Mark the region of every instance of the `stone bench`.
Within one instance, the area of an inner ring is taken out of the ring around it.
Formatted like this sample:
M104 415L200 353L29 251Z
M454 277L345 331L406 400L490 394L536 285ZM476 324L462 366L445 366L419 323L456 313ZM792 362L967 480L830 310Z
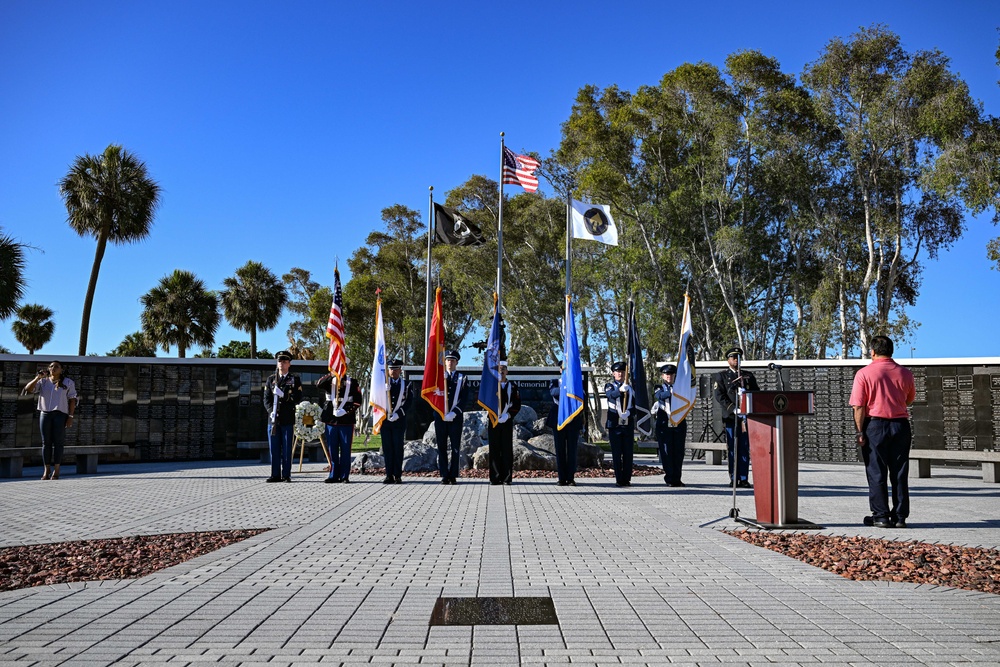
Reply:
M917 462L918 478L931 478L931 461L948 461L981 463L982 467L983 482L996 483L1000 482L1000 451L947 450L911 449L909 459Z
M95 474L97 470L98 459L99 455L129 455L129 447L125 445L98 445L96 446L66 446L63 450L63 457L74 456L76 462L77 474ZM41 455L41 447L22 447L14 448L0 449L0 478L21 478L23 474L23 463L25 457Z
M706 464L713 465L721 465L724 459L724 455L727 451L727 446L726 442L695 442L689 441L685 443L686 450L691 451L691 456L693 460L696 456L695 452L700 451L704 452ZM637 448L641 451L648 451L657 452L658 448L656 442L647 442L637 442Z

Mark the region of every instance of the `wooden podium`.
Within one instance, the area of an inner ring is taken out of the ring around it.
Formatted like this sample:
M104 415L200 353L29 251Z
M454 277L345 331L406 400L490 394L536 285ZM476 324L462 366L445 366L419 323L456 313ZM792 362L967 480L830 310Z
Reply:
M757 513L756 520L736 517L738 521L760 528L771 529L779 528L818 529L823 527L798 518L798 416L814 414L814 394L810 391L758 391L744 393L741 403L741 413L746 415L753 475L755 505Z

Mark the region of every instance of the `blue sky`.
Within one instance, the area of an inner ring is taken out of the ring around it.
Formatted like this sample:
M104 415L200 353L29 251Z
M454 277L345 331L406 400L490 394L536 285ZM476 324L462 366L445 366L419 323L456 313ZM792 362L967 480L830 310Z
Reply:
M139 297L176 268L191 270L214 289L249 259L263 262L279 275L296 265L331 285L334 260L344 263L372 229L380 228L380 210L397 202L426 213L428 186L434 185L437 200L476 172L496 178L500 130L514 150L555 150L577 90L587 84L637 89L684 62L707 61L721 66L726 54L752 48L777 58L785 71L798 75L833 36L847 37L859 27L882 22L900 35L906 49L941 48L989 114L1000 115L1000 72L995 64L1000 8L995 2L834 2L549 2L492 4L461 2L65 2L4 0L0 13L0 228L38 250L27 253L28 301L55 309L56 334L38 354L75 354L95 241L70 231L56 185L76 156L120 143L141 157L163 189L163 203L149 239L138 245L109 247L103 263L91 320L89 351L104 354L139 326ZM912 342L897 346L897 356L932 357L996 355L1000 310L983 296L1000 288L1000 275L985 258L985 243L1000 232L986 217L971 221L962 242L927 266L918 304L909 314L921 324ZM273 351L286 346L287 317L275 330L259 333L258 344ZM0 344L22 353L6 321L0 324ZM216 344L249 337L223 323Z

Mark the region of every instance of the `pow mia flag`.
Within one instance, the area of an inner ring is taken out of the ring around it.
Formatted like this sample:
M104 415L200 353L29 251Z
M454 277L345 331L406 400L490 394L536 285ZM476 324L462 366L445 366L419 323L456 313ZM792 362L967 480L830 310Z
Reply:
M435 221L435 236L438 241L449 245L470 246L484 243L480 228L466 218L459 211L434 203Z
M618 246L618 234L616 225L610 213L610 205L590 204L572 199L571 221L572 225L572 236L576 239L594 240L605 244Z

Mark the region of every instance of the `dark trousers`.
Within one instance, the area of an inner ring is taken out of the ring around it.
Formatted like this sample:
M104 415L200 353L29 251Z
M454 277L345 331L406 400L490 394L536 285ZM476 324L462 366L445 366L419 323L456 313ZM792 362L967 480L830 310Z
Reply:
M736 444L736 450L734 454L734 432L737 426L735 422L726 422L725 427L728 452L728 466L730 481L733 482L734 460L736 464L737 481L749 481L750 458L749 453L749 440L745 418L741 418L738 424L739 432L739 440Z
M664 473L664 479L667 484L681 483L681 475L686 445L687 421L682 421L678 426L672 427L666 424L657 424L656 429L659 456Z
M621 484L629 484L632 476L634 440L634 427L613 427L608 430L616 483Z
M436 415L434 419L436 437L438 449L439 471L442 479L457 479L459 474L461 438L464 417L460 415L451 422L447 422ZM451 453L451 458L449 463L449 448Z
M283 425L279 424L276 429L269 429L269 449L271 461L271 478L278 479L290 478L291 470L292 448L294 429L293 424Z
M557 428L553 428L557 466L558 481L563 482L573 481L577 464L577 444L581 430L579 426L574 426L572 422L561 431Z
M329 478L348 481L351 467L351 449L353 441L354 425L332 425L328 424L326 430L327 444L332 464Z
M862 448L862 456L865 463L869 489L869 501L871 514L874 519L906 519L909 515L908 469L912 433L908 419L887 420L872 418L865 429L868 445ZM892 505L891 511L888 502L888 488L891 483Z
M67 414L57 410L46 412L41 412L39 421L42 443L42 454L44 466L61 464L65 442L66 423L68 418Z
M489 461L490 467L490 484L512 483L513 467L513 420L509 419L506 423L488 426Z
M380 432L382 440L382 448L385 461L386 477L393 479L400 479L401 475L404 449L405 421L401 418L395 422L383 421Z

